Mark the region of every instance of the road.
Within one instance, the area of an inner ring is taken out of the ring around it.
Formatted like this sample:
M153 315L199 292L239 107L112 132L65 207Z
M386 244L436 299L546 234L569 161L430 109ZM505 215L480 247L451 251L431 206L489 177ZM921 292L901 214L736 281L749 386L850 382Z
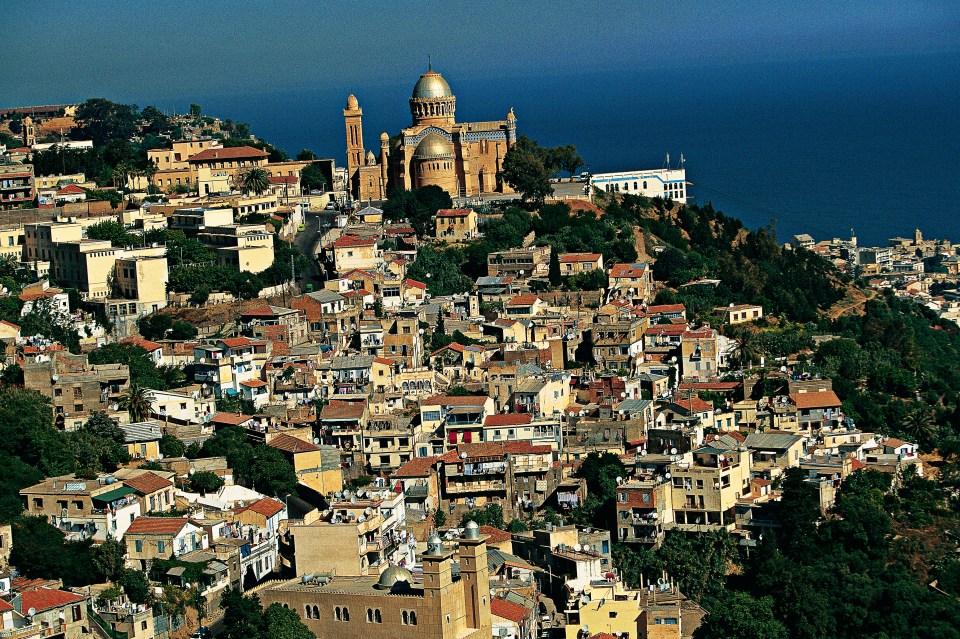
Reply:
M313 284L315 291L319 288L324 278L320 267L316 259L316 246L324 232L328 229L332 222L332 215L327 212L310 213L305 213L305 229L297 234L294 241L303 254L310 259L311 267L310 272L304 275L302 282L304 288L307 283Z

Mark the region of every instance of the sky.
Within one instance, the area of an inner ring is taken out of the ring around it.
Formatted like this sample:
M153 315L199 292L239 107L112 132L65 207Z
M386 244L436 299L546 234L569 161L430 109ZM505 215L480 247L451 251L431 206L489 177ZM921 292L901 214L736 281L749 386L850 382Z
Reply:
M576 76L636 76L645 70L684 69L790 61L867 58L920 54L960 54L960 2L914 0L894 2L790 1L550 2L445 1L329 2L323 0L230 2L212 0L60 1L0 0L0 13L4 19L0 49L0 107L77 102L93 96L141 104L195 96L259 94L297 89L343 91L392 82L406 84L425 68L428 54L442 73L479 79Z

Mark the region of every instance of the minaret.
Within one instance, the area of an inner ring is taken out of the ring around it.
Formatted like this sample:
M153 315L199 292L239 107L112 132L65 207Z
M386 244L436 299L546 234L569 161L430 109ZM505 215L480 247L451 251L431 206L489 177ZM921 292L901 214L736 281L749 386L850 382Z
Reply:
M386 132L382 132L380 136L380 142L381 148L379 162L380 160L381 182L382 183L381 192L382 198L386 196L388 181L389 140L389 136Z
M31 147L36 144L36 128L31 117L28 116L22 120L22 134L24 146Z
M343 112L345 121L347 157L347 172L350 183L350 192L358 198L359 184L359 167L364 164L364 152L361 120L362 116L362 111L355 96L350 94L347 100L347 107Z
M446 623L439 621L450 612L453 583L451 565L453 554L450 550L444 548L442 541L438 535L434 534L428 539L426 553L420 556L420 560L423 570L423 586L425 598L428 604L432 609L431 614L433 619L439 620L435 623Z
M480 534L479 526L472 521L466 524L464 534L459 543L459 553L464 593L465 621L468 627L480 630L479 636L483 637L490 636L492 624L489 598L490 592L486 541L487 537Z

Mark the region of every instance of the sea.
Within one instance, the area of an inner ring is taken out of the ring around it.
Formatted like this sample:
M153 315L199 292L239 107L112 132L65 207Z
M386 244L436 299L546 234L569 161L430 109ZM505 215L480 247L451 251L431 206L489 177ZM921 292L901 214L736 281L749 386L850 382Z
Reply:
M591 172L657 168L678 164L683 156L694 199L741 219L748 228L772 227L782 243L799 233L808 233L818 240L856 235L861 245L885 245L889 237L909 235L918 227L926 238L960 239L960 55L930 55L859 59L798 61L680 68L608 68L551 76L443 72L457 98L457 121L499 120L513 107L520 132L544 145L574 144ZM199 99L206 113L248 122L256 134L294 154L304 147L344 164L345 146L342 113L348 93L355 93L362 107L365 146L377 153L380 132L394 133L410 123L407 99L417 78L415 74L398 82L328 86L320 76L309 87L251 95L165 96L157 106L180 107Z

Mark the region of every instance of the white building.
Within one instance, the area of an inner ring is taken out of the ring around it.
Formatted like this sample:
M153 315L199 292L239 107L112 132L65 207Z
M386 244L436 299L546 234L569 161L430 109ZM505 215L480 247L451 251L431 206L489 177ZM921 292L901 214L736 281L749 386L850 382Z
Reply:
M651 198L657 196L684 204L688 202L687 185L684 168L677 169L665 169L643 170L593 174L588 181L590 185L604 191L611 192L628 193L632 195L640 195Z

